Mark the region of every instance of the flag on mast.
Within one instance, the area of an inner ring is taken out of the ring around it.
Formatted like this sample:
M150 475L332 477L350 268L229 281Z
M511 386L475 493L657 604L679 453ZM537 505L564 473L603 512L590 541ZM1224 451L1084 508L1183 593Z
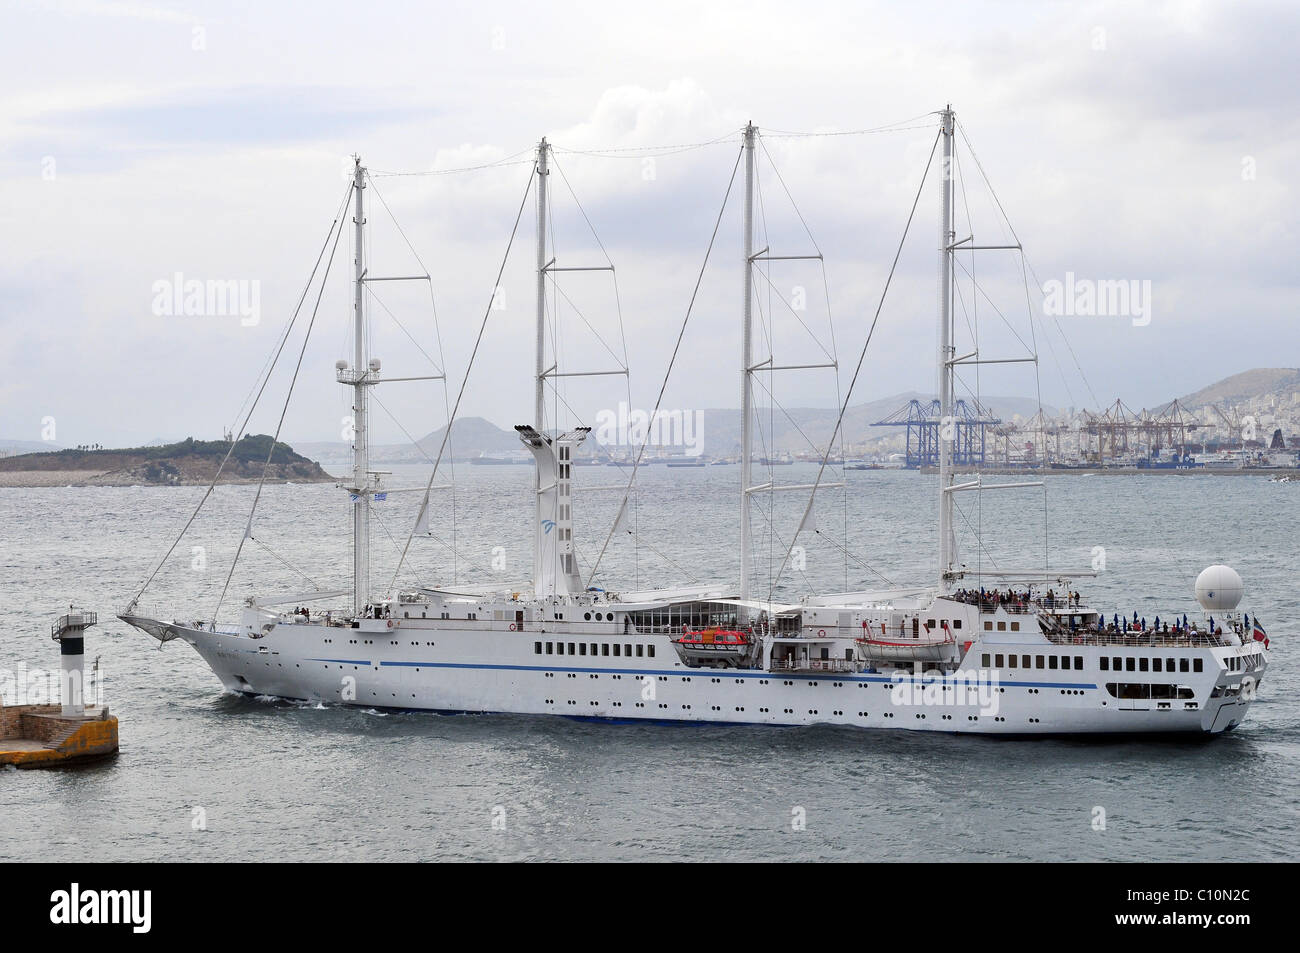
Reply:
M1263 642L1266 649L1271 645L1263 627L1260 623L1257 616L1253 623L1253 636L1254 640Z

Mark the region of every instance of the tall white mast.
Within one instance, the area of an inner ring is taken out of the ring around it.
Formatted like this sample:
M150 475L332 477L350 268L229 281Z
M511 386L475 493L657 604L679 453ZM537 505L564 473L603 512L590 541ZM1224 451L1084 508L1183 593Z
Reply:
M366 170L356 156L354 176L355 274L354 310L353 423L354 427L353 458L354 530L354 611L360 613L369 598L369 463L368 459L366 330L365 326L363 292L365 274L364 253L364 194Z
M535 416L534 427L539 434L545 434L544 417L545 385L546 369L544 365L545 347L546 245L548 162L549 145L544 137L539 144L537 156L537 274L536 293Z
M743 248L744 258L741 373L741 499L740 532L741 572L739 596L742 601L750 598L752 563L750 496L752 485L752 398L753 348L752 335L753 197L754 165L756 128L750 121L744 130L745 192L743 219Z
M954 115L948 105L941 113L943 146L941 223L939 257L940 305L938 342L938 398L940 403L939 440L939 592L947 592L950 584L948 575L953 568L956 543L953 535L952 462L952 446L956 435L952 396L953 359L951 301L952 257L955 234L952 229L952 170Z

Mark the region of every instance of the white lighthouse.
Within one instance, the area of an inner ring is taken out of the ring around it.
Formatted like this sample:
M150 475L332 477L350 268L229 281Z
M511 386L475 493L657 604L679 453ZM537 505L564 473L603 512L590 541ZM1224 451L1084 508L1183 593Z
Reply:
M85 715L84 670L84 638L86 628L97 623L96 613L70 607L68 613L60 617L52 627L52 639L60 644L60 675L63 717L81 717Z

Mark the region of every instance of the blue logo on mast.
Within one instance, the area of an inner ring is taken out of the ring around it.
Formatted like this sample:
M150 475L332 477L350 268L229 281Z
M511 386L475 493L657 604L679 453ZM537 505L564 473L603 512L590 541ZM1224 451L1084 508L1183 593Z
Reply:
M554 521L547 519L542 521L542 526L546 534L549 534L554 528L556 524Z

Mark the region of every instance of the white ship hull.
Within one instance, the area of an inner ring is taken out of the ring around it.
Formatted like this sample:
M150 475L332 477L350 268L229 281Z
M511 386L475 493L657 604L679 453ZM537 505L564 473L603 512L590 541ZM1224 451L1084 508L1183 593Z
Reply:
M679 661L668 636L623 635L619 632L500 631L436 626L437 620L363 620L358 628L279 623L263 638L175 625L173 631L196 649L229 690L246 694L372 708L457 713L512 713L620 721L683 722L801 726L825 724L857 727L1006 735L1150 733L1221 733L1243 722L1252 692L1240 690L1245 677L1257 681L1267 663L1261 646L1172 649L1140 647L973 644L966 655L973 667L985 652L1065 653L1085 660L1081 671L968 670L979 690L956 674L941 678L913 674L857 672L816 674L688 667ZM1201 656L1204 672L1147 679L1190 687L1195 698L1124 700L1106 691L1107 681L1121 676L1098 669L1101 655ZM642 646L642 657L539 656L536 643L558 638Z

